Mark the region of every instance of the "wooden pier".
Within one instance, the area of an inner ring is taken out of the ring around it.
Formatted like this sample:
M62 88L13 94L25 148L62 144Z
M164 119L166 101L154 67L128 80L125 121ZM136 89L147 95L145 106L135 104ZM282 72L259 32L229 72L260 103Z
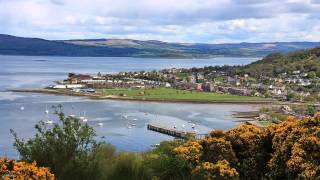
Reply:
M150 130L164 134L172 136L177 138L181 138L184 139L188 137L188 135L194 136L197 139L202 139L206 137L208 135L206 134L197 134L193 132L179 131L181 130L166 128L168 127L162 127L157 125L151 124L147 124L147 129Z

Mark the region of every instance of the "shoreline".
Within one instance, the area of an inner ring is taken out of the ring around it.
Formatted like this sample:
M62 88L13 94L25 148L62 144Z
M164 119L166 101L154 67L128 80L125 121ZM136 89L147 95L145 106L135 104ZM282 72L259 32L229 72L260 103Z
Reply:
M171 103L180 103L201 104L254 104L258 105L273 104L278 104L281 102L275 101L244 101L246 100L242 101L216 100L198 100L176 99L154 99L138 98L126 97L111 95L106 96L97 94L81 93L74 92L60 91L49 89L37 88L39 89L12 89L6 90L10 92L32 93L50 94L62 96L70 96L85 97L90 99L99 100L116 100L129 101L150 102Z

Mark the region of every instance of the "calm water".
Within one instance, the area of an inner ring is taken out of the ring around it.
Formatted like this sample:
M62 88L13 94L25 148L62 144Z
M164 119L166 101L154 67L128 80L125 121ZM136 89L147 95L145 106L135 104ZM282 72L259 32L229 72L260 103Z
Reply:
M25 93L17 93L7 92L6 90L12 88L45 86L52 83L52 81L65 78L69 72L84 73L94 74L98 72L105 73L113 73L123 71L154 70L166 68L179 67L200 67L212 65L225 65L246 64L257 60L257 58L226 58L204 59L152 59L130 58L107 58L77 57L73 58L67 57L50 57L0 56L0 150L1 155L5 154L11 157L17 157L17 152L15 152L12 145L13 139L9 131L13 129L17 132L20 137L28 138L33 136L35 132L34 127L35 123L45 118L45 108L54 105L62 104L66 114L75 113L76 115L85 111L91 125L96 129L99 138L106 137L103 139L117 147L117 149L127 151L142 151L150 149L150 145L158 143L164 140L168 140L172 139L171 137L147 130L145 125L151 122L166 126L176 126L181 129L183 124L185 125L184 129L191 129L191 123L196 124L196 130L200 133L206 133L213 129L227 129L238 125L231 116L232 111L246 111L256 107L248 105L214 104L200 104L166 103L134 102L110 100L90 100L85 98L49 95ZM138 119L135 121L136 127L128 129L128 120L123 119L123 115L127 115L129 120ZM55 116L50 113L50 118L56 120ZM96 125L101 122L103 123L103 128ZM25 110L20 110L22 105Z

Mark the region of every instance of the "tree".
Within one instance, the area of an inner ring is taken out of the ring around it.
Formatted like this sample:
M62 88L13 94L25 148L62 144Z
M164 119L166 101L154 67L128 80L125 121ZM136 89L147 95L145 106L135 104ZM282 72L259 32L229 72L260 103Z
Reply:
M99 147L94 149L94 153L92 153L92 161L96 161L98 164L96 168L98 175L93 179L104 180L128 180L126 179L135 180L150 180L149 170L144 167L144 157L142 154L138 153L121 152L117 152L113 146L109 144L104 144Z
M96 166L95 162L90 160L90 154L94 148L98 147L100 144L95 141L95 130L86 124L82 124L78 119L71 117L65 117L61 107L56 107L56 113L59 118L59 122L54 124L53 127L49 127L44 122L40 121L35 127L37 131L35 137L25 141L23 139L19 139L16 133L12 129L11 131L15 139L14 145L21 155L23 161L30 162L36 161L41 166L50 167L58 179L93 179L97 173L95 171Z
M308 78L313 79L315 79L317 76L315 72L314 71L310 71L308 74Z
M174 150L176 147L182 144L182 140L176 140L172 141L165 141L160 143L160 146L148 153L145 161L146 169L150 169L153 176L159 179L167 180L174 179L182 179L180 180L190 179L191 174L191 170L189 167L187 162L177 157Z

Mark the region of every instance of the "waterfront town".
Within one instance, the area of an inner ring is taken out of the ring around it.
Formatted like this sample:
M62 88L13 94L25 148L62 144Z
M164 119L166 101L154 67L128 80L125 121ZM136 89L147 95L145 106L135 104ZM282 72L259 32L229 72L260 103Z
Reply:
M314 92L314 87L318 86L320 82L318 78L311 77L311 75L305 72L296 71L290 72L284 72L278 77L273 77L261 76L257 78L252 77L247 74L236 73L235 67L231 66L208 66L210 67L188 69L184 68L179 68L165 69L157 71L122 72L114 74L101 74L100 72L95 75L69 73L68 78L64 80L56 81L56 85L49 86L49 88L56 89L71 89L76 92L95 92L96 89L141 89L172 88L180 90L184 90L200 92L212 92L222 94L229 94L241 96L250 96L266 98L283 101L306 102L312 101L318 104L319 92Z

